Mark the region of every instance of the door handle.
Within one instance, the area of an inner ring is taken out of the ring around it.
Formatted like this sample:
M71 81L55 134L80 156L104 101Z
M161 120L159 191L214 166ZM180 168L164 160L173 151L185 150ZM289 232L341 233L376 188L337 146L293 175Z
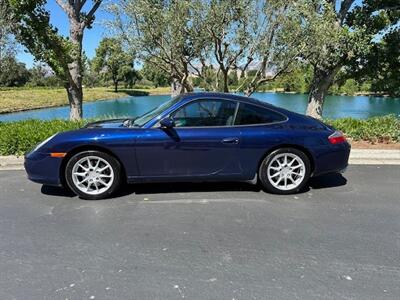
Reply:
M238 144L239 142L239 138L233 137L229 138L225 138L221 140L223 141L220 141L224 144Z

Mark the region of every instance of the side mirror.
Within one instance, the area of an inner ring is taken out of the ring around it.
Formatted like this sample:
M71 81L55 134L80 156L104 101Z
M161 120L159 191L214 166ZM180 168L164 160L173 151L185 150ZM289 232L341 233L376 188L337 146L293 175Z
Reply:
M161 127L163 128L167 128L169 129L175 127L175 122L172 118L168 117L164 117L166 118L163 118L160 122Z

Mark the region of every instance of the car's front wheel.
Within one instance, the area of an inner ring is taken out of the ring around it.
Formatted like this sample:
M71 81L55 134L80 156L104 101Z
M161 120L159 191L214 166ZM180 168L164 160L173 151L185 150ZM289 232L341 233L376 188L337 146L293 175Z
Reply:
M117 189L120 184L121 178L121 167L118 161L112 156L106 153L98 151L83 151L72 156L67 163L65 170L65 178L67 183L71 190L83 199L94 200L102 199L108 197Z
M295 193L301 190L307 182L310 176L311 170L310 162L307 156L300 150L293 148L282 148L274 151L265 157L259 168L259 174L260 182L267 191L277 194L288 194Z

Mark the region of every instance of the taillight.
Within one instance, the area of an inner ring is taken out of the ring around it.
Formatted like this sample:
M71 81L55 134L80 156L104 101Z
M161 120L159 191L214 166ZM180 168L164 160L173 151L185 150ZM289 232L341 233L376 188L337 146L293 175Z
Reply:
M336 131L328 137L329 142L332 144L338 144L346 142L346 138L345 137L341 131Z

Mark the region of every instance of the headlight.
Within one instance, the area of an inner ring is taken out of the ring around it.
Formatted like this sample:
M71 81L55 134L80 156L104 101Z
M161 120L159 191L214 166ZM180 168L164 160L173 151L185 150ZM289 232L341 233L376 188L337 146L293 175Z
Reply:
M37 151L38 150L44 145L52 139L56 134L55 134L51 136L37 145L32 151L33 152Z

